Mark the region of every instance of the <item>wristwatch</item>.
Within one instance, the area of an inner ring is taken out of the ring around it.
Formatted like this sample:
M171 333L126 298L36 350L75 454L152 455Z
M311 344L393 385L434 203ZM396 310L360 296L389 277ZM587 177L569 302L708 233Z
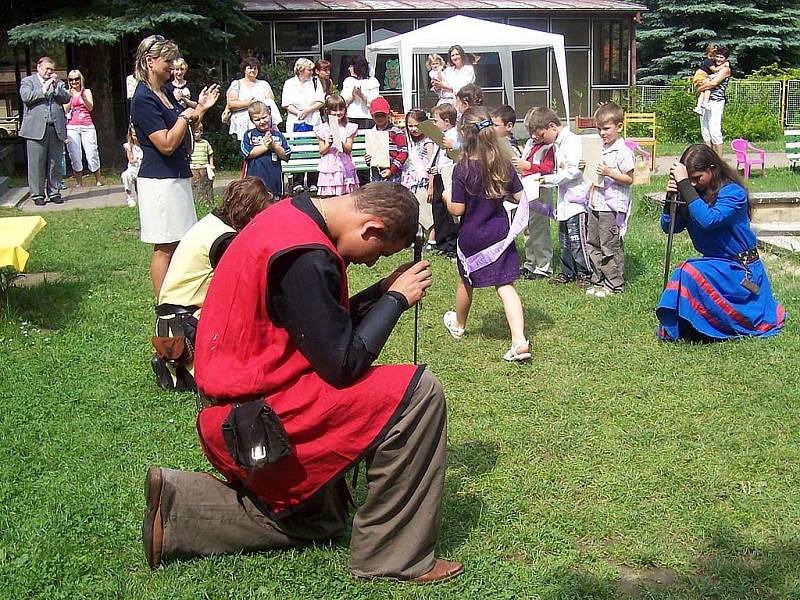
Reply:
M186 121L188 127L191 127L192 121L191 117L190 117L187 115L183 114L179 114L178 116Z

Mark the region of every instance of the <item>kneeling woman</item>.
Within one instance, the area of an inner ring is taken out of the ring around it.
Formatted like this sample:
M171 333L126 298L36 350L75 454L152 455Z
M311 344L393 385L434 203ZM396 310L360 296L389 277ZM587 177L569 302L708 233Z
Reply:
M775 336L784 326L785 310L774 298L769 280L756 248L756 237L750 227L750 206L747 192L735 172L707 145L694 145L689 147L671 169L668 192L678 191L685 205L679 205L674 226L675 233L687 229L694 246L703 256L686 260L675 269L660 301L656 312L661 325L656 330L660 338L668 341L682 339L701 341L720 340L748 336ZM667 233L669 226L669 205L665 204L661 220L662 229Z
M180 391L194 391L194 344L198 321L214 270L236 234L242 229L260 212L274 202L274 197L260 178L251 176L229 183L220 206L195 224L186 234L178 245L169 267L158 298L156 329L153 344L156 350L151 362L158 384L162 389Z

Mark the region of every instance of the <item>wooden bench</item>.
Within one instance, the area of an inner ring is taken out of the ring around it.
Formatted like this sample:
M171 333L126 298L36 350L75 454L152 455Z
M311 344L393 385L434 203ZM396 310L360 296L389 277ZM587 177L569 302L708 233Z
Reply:
M286 182L290 181L290 176L298 174L305 174L311 172L316 172L321 156L319 150L318 138L312 130L311 132L298 132L290 134L284 134L291 149L291 153L287 162L282 165L282 171ZM359 130L354 140L351 154L356 170L368 170L369 166L365 162L365 130Z
M800 169L800 129L788 129L784 131L786 152L790 168L792 170Z

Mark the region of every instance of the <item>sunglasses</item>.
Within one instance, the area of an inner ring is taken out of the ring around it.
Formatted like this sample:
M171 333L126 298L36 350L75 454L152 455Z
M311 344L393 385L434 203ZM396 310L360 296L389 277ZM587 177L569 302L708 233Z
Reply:
M80 82L80 78L68 78L68 81L71 82Z
M152 40L148 46L146 52L145 50L145 55L149 54L155 44L160 43L166 41L166 40L163 36L159 35L154 35Z

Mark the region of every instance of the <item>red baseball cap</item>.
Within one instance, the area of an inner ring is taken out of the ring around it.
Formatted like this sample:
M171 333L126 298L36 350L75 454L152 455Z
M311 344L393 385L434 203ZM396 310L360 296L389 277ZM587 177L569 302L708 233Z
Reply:
M370 114L373 115L377 113L389 114L391 109L388 101L382 96L377 96L370 104Z

